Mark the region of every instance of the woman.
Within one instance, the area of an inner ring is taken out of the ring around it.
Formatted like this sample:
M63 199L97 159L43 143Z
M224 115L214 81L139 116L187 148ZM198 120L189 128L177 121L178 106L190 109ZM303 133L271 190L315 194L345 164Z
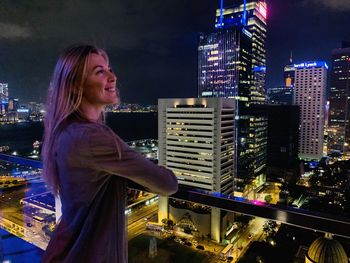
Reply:
M116 86L117 78L110 68L107 56L105 52L93 46L87 45L79 45L67 48L59 58L52 77L48 99L42 155L44 164L43 175L55 195L59 195L62 203L62 216L44 255L42 262L127 262L127 237L125 224L126 178L146 187L149 191L163 195L169 195L177 191L177 180L174 174L168 169L155 165L130 148L104 124L104 109L106 105L119 103L119 93Z

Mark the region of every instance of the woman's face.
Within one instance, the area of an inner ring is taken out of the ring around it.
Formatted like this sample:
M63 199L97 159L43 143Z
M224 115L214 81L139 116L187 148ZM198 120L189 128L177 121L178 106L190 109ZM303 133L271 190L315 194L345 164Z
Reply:
M105 105L115 104L119 103L119 92L116 86L116 82L117 78L110 68L105 58L102 55L91 53L88 58L87 71L87 75L84 87L83 88L83 98L82 103L95 108L100 106L102 110Z

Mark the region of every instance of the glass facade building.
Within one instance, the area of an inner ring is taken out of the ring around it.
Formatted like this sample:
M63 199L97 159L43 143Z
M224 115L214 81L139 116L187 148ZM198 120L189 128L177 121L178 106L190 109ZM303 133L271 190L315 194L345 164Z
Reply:
M237 123L237 175L235 179L235 194L254 199L256 193L263 185L266 179L266 154L267 132L267 111L254 106L266 103L265 85L266 57L265 53L266 25L266 3L262 1L251 1L247 3L236 1L231 7L222 7L216 13L216 32L201 35L198 50L198 95L204 97L218 96L223 97L237 97L238 104L236 117Z
M328 136L328 153L337 152L343 154L347 157L350 157L350 104L349 100L350 94L350 45L343 45L343 47L332 51L332 64L331 79L330 102L330 112Z
M267 29L266 30L267 8L266 1L252 0L245 1L233 1L233 5L232 5L216 10L216 28L228 28L233 26L238 23L241 23L252 35L252 62L253 76L254 78L250 90L251 102L255 104L264 104L266 100L265 82L266 68L266 50L265 45Z
M266 119L260 110L253 110L252 95L251 91L253 79L252 62L252 34L248 31L239 23L228 28L219 28L214 32L200 35L198 50L198 97L220 97L235 98L237 103L236 119L237 121L237 175L235 178L235 194L247 196L251 194L251 198L254 198L254 190L263 184L265 176L264 169L266 165L266 138L267 126Z

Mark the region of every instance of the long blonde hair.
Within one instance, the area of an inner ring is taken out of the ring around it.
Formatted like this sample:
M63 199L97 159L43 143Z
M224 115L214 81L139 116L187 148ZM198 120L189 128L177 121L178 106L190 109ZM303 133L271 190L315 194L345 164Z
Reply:
M100 54L108 61L107 54L103 50L91 45L75 45L69 47L62 52L55 67L51 80L46 105L46 113L44 121L44 134L42 151L43 169L43 177L51 189L54 195L58 195L59 189L59 182L55 158L55 140L60 129L68 118L73 115L84 120L84 116L80 113L79 108L82 100L84 83L85 83L87 72L86 73L89 55L93 53ZM101 122L104 122L104 113L101 117Z

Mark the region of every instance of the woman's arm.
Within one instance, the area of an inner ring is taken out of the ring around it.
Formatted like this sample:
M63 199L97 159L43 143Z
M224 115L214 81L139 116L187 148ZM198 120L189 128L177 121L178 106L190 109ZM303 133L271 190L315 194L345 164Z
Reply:
M172 171L164 167L159 166L148 160L139 153L133 150L107 127L102 125L93 125L94 128L87 130L89 151L91 160L88 165L95 169L120 176L131 180L147 188L151 192L157 193L163 195L170 195L176 192L178 188L177 178ZM117 144L121 150L119 156Z

